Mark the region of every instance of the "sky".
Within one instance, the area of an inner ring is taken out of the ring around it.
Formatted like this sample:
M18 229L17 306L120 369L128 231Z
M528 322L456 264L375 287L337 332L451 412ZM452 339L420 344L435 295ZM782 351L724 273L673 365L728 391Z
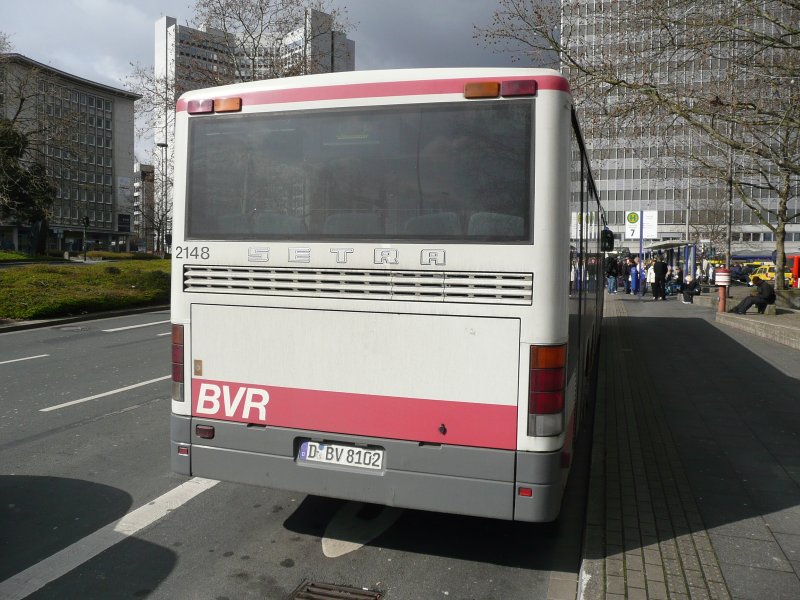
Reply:
M0 4L0 30L10 37L14 51L74 75L122 89L132 63L147 66L153 63L155 21L165 14L176 18L179 24L187 24L192 20L194 3L190 0L28 0L21 2L3 0ZM526 66L519 62L512 62L510 54L494 53L473 37L473 25L487 25L490 21L496 0L333 0L334 7L345 8L352 27L347 36L356 42L356 69L432 67Z

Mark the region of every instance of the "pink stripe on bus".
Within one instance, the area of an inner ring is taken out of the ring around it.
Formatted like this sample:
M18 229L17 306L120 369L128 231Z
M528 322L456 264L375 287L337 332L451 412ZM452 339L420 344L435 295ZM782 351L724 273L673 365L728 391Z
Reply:
M511 450L516 448L517 406L413 398L301 389L200 379L192 379L192 415L203 418L353 435ZM439 432L443 424L447 433Z
M280 89L263 90L247 92L240 94L243 106L251 106L267 104L366 98L393 97L463 93L465 84L469 82L482 81L511 81L536 79L538 90L552 90L569 92L569 84L565 78L551 75L541 76L519 76L494 78L488 77L479 77L456 79L444 79L380 82ZM179 112L187 109L187 100L180 98L175 109ZM234 93L226 96L235 97Z

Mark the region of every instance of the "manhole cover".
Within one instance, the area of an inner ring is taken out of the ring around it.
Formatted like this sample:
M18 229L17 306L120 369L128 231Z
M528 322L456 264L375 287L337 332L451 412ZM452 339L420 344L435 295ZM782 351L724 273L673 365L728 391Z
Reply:
M383 600L383 592L367 590L360 588L355 588L339 585L305 581L291 594L287 600Z

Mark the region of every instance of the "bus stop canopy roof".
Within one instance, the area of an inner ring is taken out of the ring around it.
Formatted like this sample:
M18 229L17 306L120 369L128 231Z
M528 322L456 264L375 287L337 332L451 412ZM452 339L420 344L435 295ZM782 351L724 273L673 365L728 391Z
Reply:
M691 243L684 240L667 240L665 241L658 242L651 244L644 249L651 251L665 250L685 246Z

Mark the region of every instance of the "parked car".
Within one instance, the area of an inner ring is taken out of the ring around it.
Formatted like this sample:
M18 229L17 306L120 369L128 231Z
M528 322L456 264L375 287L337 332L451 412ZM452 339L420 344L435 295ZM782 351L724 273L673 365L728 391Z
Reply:
M754 277L757 277L764 281L774 282L776 273L776 267L773 265L769 266L760 266L751 273L748 279L748 284L752 286ZM791 272L788 268L785 268L784 273L784 279L787 287L792 287L794 283L794 279Z

